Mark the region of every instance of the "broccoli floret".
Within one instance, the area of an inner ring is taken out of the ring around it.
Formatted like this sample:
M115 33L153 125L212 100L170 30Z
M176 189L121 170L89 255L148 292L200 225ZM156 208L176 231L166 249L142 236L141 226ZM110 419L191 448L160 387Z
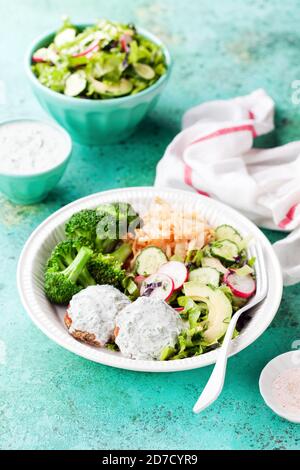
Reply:
M65 231L67 238L72 240L80 238L84 240L88 243L94 244L96 237L96 231L97 225L100 220L95 210L90 209L86 209L74 214L71 218L70 218L65 227Z
M129 203L117 203L105 204L99 206L96 210L99 220L97 227L96 246L98 250L105 253L109 253L114 250L119 240L123 239L126 235L129 232L133 233L134 229L140 226L140 218Z
M55 270L63 270L69 266L72 263L82 247L85 246L93 250L93 245L89 242L82 238L77 239L79 240L68 240L61 242L56 246L51 255L47 263L46 270L54 267ZM87 269L87 267L84 267L79 277L78 282L84 287L91 285L96 285L95 281L90 274Z
M133 208L130 204L122 202L115 202L117 203L106 204L99 206L96 210L98 216L99 216L101 221L104 221L103 226L106 228L105 221L107 221L107 232L113 231L112 234L116 235L116 239L121 239L129 232L133 233L134 229L139 227L141 225L141 221L140 217ZM98 227L98 233L99 231L99 225Z
M74 242L69 240L61 242L56 246L52 252L50 257L47 262L46 270L53 269L51 268L57 269L57 265L62 271L71 264L76 256L78 252L74 247Z
M138 215L128 203L113 203L111 204L104 204L100 206L95 210L83 210L73 215L66 225L65 230L67 238L72 239L76 239L80 237L88 241L93 244L93 248L102 253L110 253L114 251L119 241L125 237L128 231L133 232L135 228L140 225L140 219Z
M52 254L47 264L46 268L44 284L45 293L50 301L59 304L65 304L69 303L73 296L83 288L89 285L95 285L96 283L86 268L88 262L93 254L92 250L84 245L80 247L80 242L65 241L57 245Z
M123 283L126 278L126 272L124 268L123 270L123 265L128 258L132 253L132 246L128 244L124 244L111 254L106 254L101 253L94 255L88 265L89 271L98 284L107 284L112 285L118 289L123 290Z

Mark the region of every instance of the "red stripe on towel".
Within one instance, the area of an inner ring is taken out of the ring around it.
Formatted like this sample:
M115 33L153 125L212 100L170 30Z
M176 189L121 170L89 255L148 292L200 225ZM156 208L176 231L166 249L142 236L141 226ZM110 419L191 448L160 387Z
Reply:
M285 228L288 225L293 221L298 203L294 205L289 209L289 210L283 220L279 223L279 227L281 228Z
M210 197L210 195L206 192L198 189L193 185L192 180L192 168L187 165L185 165L184 168L184 183L196 190L197 193L205 196Z
M257 137L256 131L253 125L249 124L237 126L232 127L220 129L207 135L201 137L192 142L188 145L191 145L205 141L210 139L215 138L237 132L248 131L252 133L253 138ZM201 194L210 197L208 193L204 191L198 189L193 185L192 180L192 168L185 164L184 171L184 180L186 184L196 190L198 194ZM249 110L249 118L254 120L254 114Z
M201 137L197 139L190 144L191 145L205 141L210 139L215 138L237 132L248 131L252 133L254 139L257 135L254 126L250 124L244 124L246 125L235 126L233 127L220 129L210 134Z

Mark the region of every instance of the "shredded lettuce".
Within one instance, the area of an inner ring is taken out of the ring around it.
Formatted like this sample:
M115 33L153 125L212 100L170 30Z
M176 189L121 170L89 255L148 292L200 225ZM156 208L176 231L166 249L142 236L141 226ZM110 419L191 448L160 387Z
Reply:
M71 75L67 67L62 65L53 66L46 63L37 63L34 67L35 73L38 75L40 83L56 92L63 93L65 89L67 78Z
M123 284L124 293L126 294L131 301L133 301L137 299L139 295L139 290L136 283L134 281L134 276L132 275L127 275L122 284Z
M176 352L176 351L173 347L167 346L166 346L161 353L160 358L161 361L164 361L170 359Z
M200 267L202 263L202 260L204 256L204 254L203 250L193 250L189 252L188 253L186 257L185 262L189 267L190 272L192 270Z
M253 237L252 236L248 236L248 237L243 238L241 242L238 243L239 249L241 251L246 250L249 244Z
M237 269L233 269L234 272L238 275L243 277L244 276L248 276L246 275L252 274L254 273L254 269L247 264L246 264L242 267Z
M231 290L226 284L222 284L219 288L224 293L231 303L233 302L233 295Z
M166 357L166 359L171 360L186 358L202 354L206 350L207 346L203 339L203 333L207 327L206 321L208 314L208 306L203 302L196 302L187 296L181 296L177 298L178 305L184 308L181 314L182 319L186 321L186 327L183 332L179 336L175 348L168 349L163 351L161 357Z
M256 257L254 256L252 257L248 260L248 265L251 267L253 267L256 261Z
M37 50L33 55L33 61L32 70L40 82L45 86L59 93L66 93L66 82L69 76L80 71L84 72L88 83L84 90L74 82L74 90L69 91L71 96L87 97L93 99L106 99L138 93L154 84L167 70L165 58L161 47L139 34L133 25L129 25L102 20L80 31L66 18L51 43L43 50L43 57ZM95 80L100 81L100 85L96 87ZM131 85L124 87L124 80Z

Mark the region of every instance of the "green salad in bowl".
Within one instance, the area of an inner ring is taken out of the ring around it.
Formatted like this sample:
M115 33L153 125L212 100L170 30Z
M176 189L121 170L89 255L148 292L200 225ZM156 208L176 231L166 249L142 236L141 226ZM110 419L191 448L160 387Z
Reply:
M106 20L99 20L93 25L80 27L72 24L69 19L66 19L49 44L39 48L32 53L32 71L41 84L53 91L63 94L69 97L87 98L93 100L104 100L134 95L152 86L163 76L167 73L168 66L164 52L161 46L142 34L131 24L123 24Z

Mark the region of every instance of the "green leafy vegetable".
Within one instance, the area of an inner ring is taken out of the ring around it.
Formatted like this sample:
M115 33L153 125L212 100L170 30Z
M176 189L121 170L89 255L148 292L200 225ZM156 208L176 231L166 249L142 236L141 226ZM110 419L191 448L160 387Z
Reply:
M90 248L83 246L80 248L71 242L61 242L54 250L47 264L45 274L44 286L45 292L49 300L57 304L68 304L74 295L82 289L91 285L96 285L95 281L86 268L89 261L93 253Z
M55 91L69 96L86 97L93 99L109 99L138 93L154 84L167 70L166 61L161 47L139 34L134 26L103 20L99 20L96 24L80 30L71 23L67 17L56 34L51 44L44 48L43 55L39 57L39 51L34 52L32 69L39 81L45 86Z
M127 259L132 253L132 248L130 244L124 244L115 251L113 253L104 255L103 253L95 254L89 262L88 267L89 271L98 284L106 284L111 285L121 290L128 289L128 286L131 290L133 286L125 283L126 276L126 272L123 268L123 265Z
M98 252L108 253L112 252L116 247L120 240L126 236L127 232L131 232L140 225L141 221L140 217L134 210L130 204L124 203L112 203L108 204L103 204L96 209L86 209L74 214L69 220L65 227L65 232L68 239L77 239L80 237L84 239L95 248Z
M204 256L204 254L203 250L191 250L193 251L189 251L187 255L185 260L185 264L189 266L189 270L191 271L192 270L200 267L202 263L202 260Z

